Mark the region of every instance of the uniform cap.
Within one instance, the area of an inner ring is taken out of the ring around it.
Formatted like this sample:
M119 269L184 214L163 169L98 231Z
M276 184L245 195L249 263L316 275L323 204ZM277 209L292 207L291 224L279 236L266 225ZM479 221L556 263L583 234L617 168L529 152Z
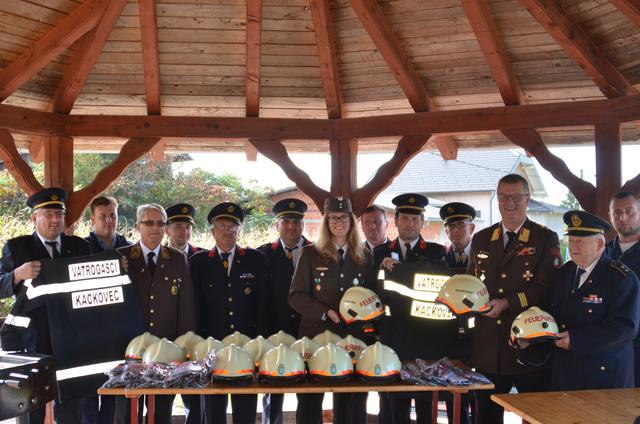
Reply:
M352 213L352 208L350 200L341 196L336 197L329 197L325 199L324 204L324 213L331 212L341 212Z
M465 203L459 202L451 202L444 205L440 208L439 214L445 225L454 222L466 220L470 221L474 219L476 215L476 210L471 206Z
M563 216L563 219L566 226L565 234L571 236L586 237L604 233L611 229L611 227L609 223L599 217L588 212L576 210L566 212Z
M421 214L425 211L425 207L429 204L428 198L423 195L415 193L406 193L397 196L392 199L392 203L396 206L396 211L402 213L412 214L417 215Z
M284 218L302 219L304 215L308 208L307 204L303 201L299 199L295 198L286 198L277 202L273 207L273 213L277 219Z
M238 224L242 224L244 217L244 213L239 205L231 202L223 202L213 207L210 211L208 215L207 220L210 224L216 219L221 218L225 218L234 221Z
M26 204L30 207L35 210L42 208L57 209L66 209L65 203L67 198L67 192L61 188L51 187L39 191L28 197Z
M190 204L186 203L178 203L171 206L166 209L168 223L175 222L188 222L194 224L195 213L196 213L195 207Z

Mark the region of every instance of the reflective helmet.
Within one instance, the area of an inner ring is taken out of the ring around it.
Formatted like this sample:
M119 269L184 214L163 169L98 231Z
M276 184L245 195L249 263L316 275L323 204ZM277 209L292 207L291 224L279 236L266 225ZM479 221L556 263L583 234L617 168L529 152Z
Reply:
M289 347L296 341L295 337L281 330L276 333L268 337L268 340L274 344L274 346L278 346L279 344L283 344Z
M188 331L188 332L180 336L175 339L175 343L181 346L186 350L187 354L186 358L191 361L194 355L194 350L196 345L204 340L202 337L196 334L192 331Z
M346 290L340 302L339 307L340 316L345 323L350 324L356 321L370 321L384 314L384 309L381 301L378 295L371 290L360 286L355 286Z
M285 382L302 382L304 379L305 363L297 352L284 344L282 343L275 347L269 350L264 354L259 367L259 381L263 382L267 382L271 381L280 383Z
M317 350L308 361L309 372L312 379L320 381L327 380L331 381L336 380L346 380L350 379L353 373L353 365L351 357L345 350L333 343L328 343Z
M170 341L163 337L161 340L149 346L145 352L142 361L144 364L157 363L179 363L185 360L186 356L186 349L185 349L174 342Z
M345 350L349 354L352 359L354 365L362 352L367 348L367 344L361 340L349 335L341 340L336 344Z
M146 350L150 345L160 341L160 338L157 337L148 332L144 332L144 333L132 339L129 343L126 349L125 354L125 359L132 360L141 360Z
M243 346L252 339L249 337L237 331L233 333L228 335L222 339L222 342L227 346L232 345L230 344L235 344L238 346Z
M256 337L258 338L253 339L246 343L243 347L250 355L256 366L258 366L265 352L275 347L273 343L266 339L261 336Z
M401 363L398 356L392 348L377 342L373 345L368 347L361 353L360 357L356 363L356 374L366 381L377 382L384 382L396 380L400 378L401 367Z
M200 342L195 346L194 351L194 355L191 360L200 361L204 361L212 350L216 352L225 347L223 343L217 340L212 337L208 337L208 338Z
M322 345L305 336L300 339L296 341L292 344L291 348L297 352L306 363L309 360L315 351L319 349Z
M254 372L254 363L248 352L235 344L231 344L216 352L216 361L215 366L212 372L214 379L230 382L245 383L249 383L253 382Z
M486 313L492 309L485 304L490 301L488 291L484 283L478 278L474 276L465 274L459 274L451 277L443 284L437 297L436 302L442 303L449 307L454 314L458 315L462 315L470 313Z
M511 327L511 342L524 341L535 344L547 341L555 340L559 331L558 327L553 316L536 306L534 306L518 314L515 319Z
M339 342L342 338L338 335L334 333L329 330L326 330L321 333L320 333L313 337L313 341L323 346L329 343L335 343Z

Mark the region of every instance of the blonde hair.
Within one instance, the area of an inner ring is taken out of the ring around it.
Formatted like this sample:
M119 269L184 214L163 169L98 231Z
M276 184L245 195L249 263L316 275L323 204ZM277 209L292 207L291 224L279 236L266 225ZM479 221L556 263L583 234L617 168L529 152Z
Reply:
M329 226L328 214L324 214L321 222L318 239L315 243L315 247L319 254L327 260L337 261L337 250ZM347 235L347 253L356 264L363 264L366 260L363 243L360 236L357 226L356 219L353 213L348 213L350 225Z

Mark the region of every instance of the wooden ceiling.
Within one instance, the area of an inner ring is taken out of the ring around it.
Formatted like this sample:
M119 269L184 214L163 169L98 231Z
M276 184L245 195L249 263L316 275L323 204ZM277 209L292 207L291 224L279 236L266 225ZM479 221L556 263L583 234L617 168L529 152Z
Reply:
M636 94L640 84L640 7L637 0L336 0L59 0L1 0L0 5L0 95L4 104L64 114L288 118L348 118L490 107L610 99ZM437 148L453 143L462 148L512 145L504 133L494 130L445 134L435 139ZM166 151L244 151L246 138L193 140L168 138L164 143ZM593 143L594 131L590 126L537 128L548 145ZM117 151L126 138L76 138L75 149L89 151ZM329 151L328 140L286 140L289 150ZM399 137L379 137L360 144L360 150L378 151L395 149ZM637 123L623 123L622 142L636 142L640 137ZM33 136L15 133L17 146L28 148Z

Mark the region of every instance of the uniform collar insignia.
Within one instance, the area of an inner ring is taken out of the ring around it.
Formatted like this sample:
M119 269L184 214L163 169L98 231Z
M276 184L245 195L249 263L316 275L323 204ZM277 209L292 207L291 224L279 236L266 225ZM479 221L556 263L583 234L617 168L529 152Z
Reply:
M396 247L397 243L397 239L394 240L389 243L389 247L390 249L394 249Z
M306 246L312 244L314 243L310 241L303 237L303 246Z
M420 249L426 249L427 246L425 241L421 238L419 240L419 245Z
M501 231L500 227L496 227L498 228L495 228L492 234L491 239L492 242L499 240L501 232Z
M141 254L141 249L139 245L136 245L132 248L130 256L133 260L134 259L140 258Z
M160 257L166 259L170 259L170 256L169 251L165 246L161 246L160 251Z
M526 243L529 241L530 235L530 230L526 228L522 227L519 235L518 240L524 243Z
M277 250L279 246L279 240L277 240L272 243L271 248L273 250Z
M215 247L211 249L210 250L208 254L208 255L210 258L214 258L216 256L216 252L217 250Z
M240 256L244 256L246 252L246 249L242 248L238 246L237 247L237 252Z

